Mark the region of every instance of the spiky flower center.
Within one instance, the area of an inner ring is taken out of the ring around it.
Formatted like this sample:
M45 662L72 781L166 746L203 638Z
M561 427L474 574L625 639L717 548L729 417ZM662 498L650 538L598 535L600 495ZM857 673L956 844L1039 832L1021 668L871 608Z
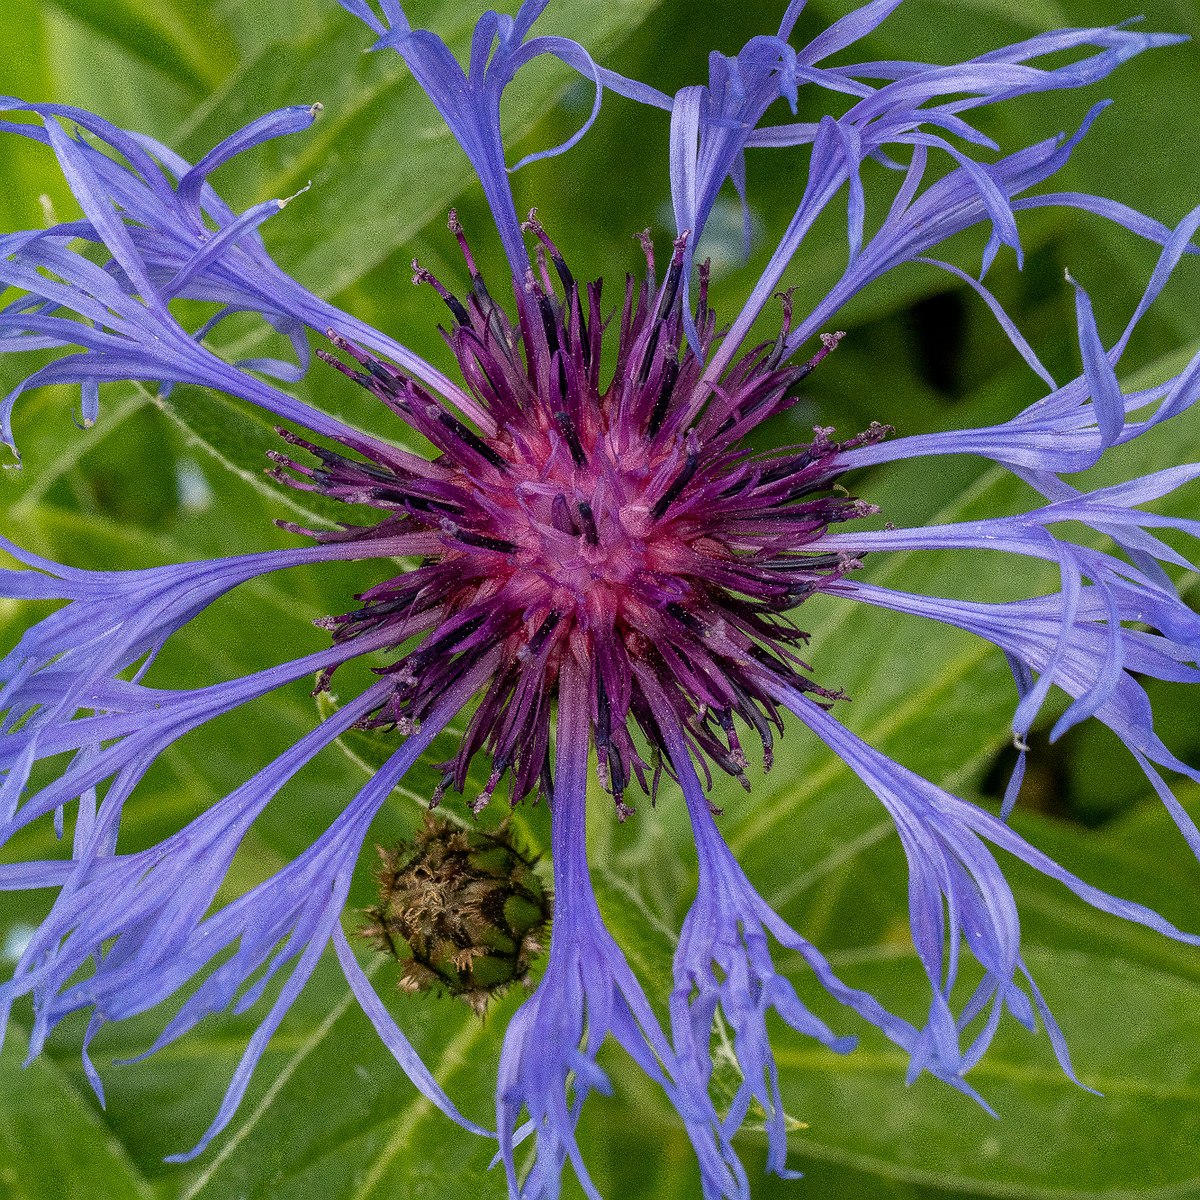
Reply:
M283 434L322 460L316 469L274 456L302 478L288 481L387 512L378 525L311 534L323 540L398 538L422 563L362 594L363 608L323 622L340 642L383 627L394 631L396 647L418 634L425 640L388 669L395 689L369 722L412 727L483 653L497 653L497 665L439 790L464 787L469 760L482 748L492 755L491 779L474 806L482 807L505 772L511 772L513 801L551 785L549 746L551 709L564 656L571 655L590 679L591 724L601 775L624 818L624 792L634 776L647 792L649 765L634 744L632 728L640 729L653 759L661 748L664 713L712 762L744 780L745 760L732 718L739 717L759 733L769 766L778 682L828 698L840 696L814 684L793 649L807 640L782 614L856 565L820 548L827 525L876 510L834 490L840 451L886 434L878 425L852 442L837 443L822 429L809 444L761 457L741 446L748 430L794 403L797 384L836 343L836 334L803 366L786 363L789 298L780 339L749 351L714 385L702 372L716 333L702 268L691 341L679 297L685 240L677 240L666 279L657 287L648 235L646 281L626 280L612 380L602 387L600 283L581 289L532 213L529 226L538 238L538 271L514 282L517 324L490 298L452 213L451 222L472 276L465 305L419 267L414 280L435 286L456 318L447 338L468 385L456 413L412 379L330 332L332 341L364 369L322 355L381 399L441 452L431 463L401 451L357 461Z

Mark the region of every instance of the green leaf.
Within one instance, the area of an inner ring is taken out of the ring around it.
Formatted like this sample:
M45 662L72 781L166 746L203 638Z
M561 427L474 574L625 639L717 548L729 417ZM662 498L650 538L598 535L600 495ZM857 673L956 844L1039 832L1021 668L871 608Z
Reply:
M169 398L157 400L158 406L188 434L188 443L200 448L225 470L253 488L273 503L289 510L293 521L310 523L317 528L337 528L338 520L352 519L352 508L329 501L316 493L299 491L274 481L265 472L274 465L268 457L268 451L286 452L290 450L275 431L274 422L260 410L209 389L187 385L174 388Z
M27 1041L22 1029L10 1024L0 1062L0 1194L10 1200L153 1200L155 1193L129 1160L119 1140L109 1130L93 1104L44 1056L23 1069L19 1060Z
M940 6L952 9L955 15L968 11L996 20L1027 28L1035 33L1040 33L1069 24L1069 19L1062 6L1055 0L934 0Z
M231 64L232 48L228 38L198 5L188 5L192 11L182 14L171 0L158 0L154 4L144 0L54 0L55 5L95 33L115 42L153 68L166 72L203 94L218 84Z
M779 1049L786 1104L810 1129L789 1139L795 1155L846 1163L890 1178L945 1187L970 1194L1062 1198L1119 1194L1190 1195L1200 1183L1193 1147L1200 1132L1196 1105L1198 993L1195 983L1091 954L1033 947L1026 957L1069 1042L1082 1082L1104 1093L1096 1097L1073 1084L1056 1066L1044 1036L1037 1038L1011 1023L970 1078L1002 1119L996 1120L962 1096L926 1077L906 1091L897 1088L904 1071L903 1056L873 1035L847 1059L801 1047ZM892 959L842 969L845 978L894 1005L919 986L916 962Z
M380 1200L398 1194L450 1198L503 1197L503 1174L486 1170L496 1145L459 1129L414 1091L354 1001L344 993L307 1032L298 1032L294 1048L274 1071L272 1085L240 1113L227 1133L182 1183L178 1200ZM485 1125L490 1124L496 1050L488 1029L498 1014L489 1014L488 1026L450 997L408 996L394 990L395 968L378 957L368 972L400 1025L463 1112ZM332 968L320 989L328 996Z

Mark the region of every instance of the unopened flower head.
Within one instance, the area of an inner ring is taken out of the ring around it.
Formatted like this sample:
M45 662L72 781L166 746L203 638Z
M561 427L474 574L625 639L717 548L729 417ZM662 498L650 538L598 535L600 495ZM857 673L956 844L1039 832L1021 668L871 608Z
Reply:
M270 260L257 231L285 202L233 213L206 177L243 148L309 127L317 104L267 113L191 166L167 148L66 106L2 101L36 119L8 125L55 153L85 214L76 222L6 236L0 278L22 292L0 311L0 349L76 349L37 370L0 402L0 435L15 452L10 414L24 390L39 383L79 383L85 425L102 418L100 384L122 380L204 384L257 407L281 423L272 476L375 515L309 531L295 548L143 570L84 572L2 543L28 569L0 571L0 595L68 603L29 629L0 663L0 839L74 805L71 858L0 865L0 889L59 889L0 994L0 1016L33 997L32 1055L67 1013L89 1011L84 1067L102 1089L86 1048L101 1025L145 1011L199 978L148 1054L230 1004L247 1009L290 967L194 1157L230 1121L267 1042L331 941L355 996L415 1087L467 1131L496 1140L512 1197L555 1197L566 1159L595 1197L575 1132L588 1093L611 1086L596 1057L610 1035L667 1095L697 1152L706 1198L749 1194L732 1138L754 1106L766 1122L769 1168L786 1176L786 1127L767 1014L843 1054L866 1021L924 1070L986 1104L967 1080L1006 1012L1032 1027L1040 1014L1062 1068L1073 1077L1066 1044L1022 956L1017 905L988 844L1003 848L1097 908L1196 944L1155 912L1091 887L1021 838L1005 823L1021 785L1029 730L1054 685L1072 697L1053 733L1093 716L1121 737L1198 853L1200 836L1159 771L1200 778L1159 740L1139 677L1199 683L1200 623L1162 568L1195 569L1151 528L1200 534L1200 524L1138 508L1196 479L1200 465L1179 465L1088 493L1062 479L1190 407L1200 395L1200 357L1156 388L1123 392L1115 368L1138 321L1193 243L1200 207L1172 230L1121 205L1074 192L1027 194L1063 166L1104 105L1073 136L999 149L963 115L1020 94L1091 85L1133 55L1182 40L1124 26L1052 32L953 66L900 62L824 65L878 25L900 0L872 0L797 49L789 41L802 4L792 0L777 31L710 60L710 79L669 96L598 66L581 44L532 32L547 0L479 19L466 72L434 32L412 28L397 1L341 0L402 57L473 164L509 270L485 283L471 249L482 236L449 216L462 267L436 276L414 262L414 283L434 288L449 309L450 373L301 287ZM852 986L760 896L722 838L708 792L713 767L745 783L750 750L769 766L787 713L828 745L886 806L909 862L911 940L929 983L928 1016L914 1023ZM1007 422L943 433L817 428L787 450L753 451L747 435L791 407L839 340L838 309L892 267L917 260L949 271L976 291L1045 388L1043 397ZM894 763L840 723L848 698L805 664L804 601L817 594L961 627L1001 649L1013 670L1017 763L998 817ZM670 118L671 238L641 234L644 274L602 282L558 251L552 221L517 217L500 132L500 94L533 58L554 54L596 88L592 117L556 154L572 152L611 89ZM434 815L410 842L380 848L379 901L353 919L371 942L399 958L401 988L450 992L479 1010L511 983L536 984L503 1033L493 1130L461 1115L376 994L341 926L350 883L385 797L461 711L470 719L428 802L457 812L458 825ZM1104 346L1083 283L1072 281L1082 373L1060 387L981 279L1002 249L1022 257L1016 214L1049 204L1091 211L1162 247L1158 264L1120 339ZM681 792L695 839L698 891L678 933L670 991L656 1008L605 925L590 882L584 823L591 756L620 821L631 817L637 793ZM208 687L172 691L152 684L157 650L219 596L272 570L371 559L376 582L319 623L329 643L291 661ZM119 841L123 804L158 757L191 730L305 677L326 693L335 674L347 702L319 695L325 720L176 833L132 854ZM238 847L267 804L325 747L356 728L383 731L392 751L321 836L291 862L228 904L217 901ZM738 312L714 313L699 241L726 181L745 197L745 154L810 147L792 217ZM951 454L983 456L1015 475L1039 498L1026 512L909 529L885 524L851 472L877 463ZM1060 591L1001 603L909 594L862 578L864 555L982 548L1056 564ZM825 296L801 313L784 279L819 216L845 192L848 265ZM380 419L367 434L263 380L296 380L309 369L308 332L326 340L318 356L371 393ZM298 362L220 359L204 339L233 311L257 313L294 344ZM512 805L541 798L551 810L549 871L504 827L473 825L500 793ZM772 941L797 955L845 1012L842 1033L810 1012L772 959ZM842 116L762 125L775 100L795 108L801 87L837 92ZM928 255L948 237L980 225L988 230L978 279ZM720 1111L711 1091L716 1030L735 1048L742 1080ZM224 306L199 328L182 326L170 304L179 298ZM886 211L868 216L865 171L894 177ZM1057 527L1075 523L1110 536L1113 552L1070 541ZM965 1004L953 987L964 950L983 972ZM533 1135L532 1167L519 1179L514 1147ZM756 346L749 332L764 313L778 331ZM395 444L397 422L432 454ZM1063 66L1032 65L1061 51L1081 53ZM467 777L477 757L488 763L482 787Z
M457 996L483 1016L489 1000L516 982L529 983L529 968L542 949L539 941L549 921L553 902L537 873L535 860L522 852L505 826L491 832L462 828L428 813L413 842L380 849L379 902L366 910L362 934L404 965L398 986L410 992L434 990Z

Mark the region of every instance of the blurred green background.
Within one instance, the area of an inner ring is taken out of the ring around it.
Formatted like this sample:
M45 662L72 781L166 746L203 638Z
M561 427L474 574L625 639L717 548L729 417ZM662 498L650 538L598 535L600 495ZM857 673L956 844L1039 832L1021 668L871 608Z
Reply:
M235 209L314 185L264 229L268 247L301 281L450 369L436 296L409 283L413 255L453 287L462 272L443 220L455 203L497 295L504 270L481 195L463 158L394 54L364 55L370 33L328 0L6 0L0 92L80 105L168 142L191 159L267 108L322 100L326 110L310 131L264 146L222 169L214 181ZM862 1034L860 1050L841 1059L779 1027L775 1034L799 1184L763 1176L763 1137L749 1127L741 1138L756 1197L1200 1197L1200 954L1101 916L1031 872L1010 863L1030 965L1068 1038L1085 1092L1061 1076L1046 1038L1009 1025L971 1078L1002 1119L924 1077L906 1090L902 1055L827 1002L788 958L803 996L840 1031ZM161 1157L190 1147L208 1125L257 1016L209 1018L196 1033L137 1066L108 1065L145 1048L167 1017L158 1012L105 1029L92 1045L109 1097L101 1112L78 1064L83 1018L62 1023L41 1060L20 1069L30 1009L18 1005L0 1061L0 1198L350 1200L504 1195L487 1147L428 1110L375 1037L328 961L276 1036L232 1125L195 1164L166 1166ZM135 567L295 544L272 520L325 521L332 515L262 475L271 424L221 397L180 388L167 404L132 384L107 388L96 428L76 429L77 394L55 387L24 397L13 421L26 466L0 479L3 532L37 552L83 568ZM853 982L914 1020L926 1009L925 983L908 938L904 856L876 801L807 733L792 730L751 796L718 782L722 827L760 891ZM905 433L1002 420L1039 396L1039 386L971 291L930 267L910 266L871 288L838 319L850 336L812 378L809 396L762 438L799 442L817 422L848 436L877 418ZM1005 782L1013 687L1002 655L960 633L816 597L800 614L819 681L849 691L842 717L872 743L959 794L994 807ZM1088 723L1053 746L1037 735L1017 828L1095 884L1150 904L1187 929L1200 929L1200 870L1116 738ZM1097 98L1116 99L1053 188L1103 192L1172 225L1200 200L1200 50L1193 44L1145 54L1090 91L1030 98L980 113L979 125L1009 150L1075 126ZM665 116L610 96L597 126L574 152L516 175L518 209L534 205L579 278L607 276L610 300L639 260L634 231L670 236ZM1078 370L1068 269L1091 291L1106 342L1122 328L1156 259L1154 248L1086 216L1045 209L1022 220L1026 270L1002 253L988 281L1060 381ZM695 867L678 796L669 787L621 828L600 796L589 822L601 907L654 1000L666 1001L672 940L694 891ZM312 618L339 611L374 578L368 565L278 575L246 586L187 627L154 667L166 687L227 678L324 645ZM783 2L575 1L552 4L545 26L581 39L603 63L668 90L707 79L707 51L736 52L750 35L775 31ZM315 722L308 689L298 686L183 739L152 771L124 819L121 850L151 845L222 795ZM589 1099L582 1134L600 1191L613 1200L700 1194L688 1141L651 1085L615 1053L604 1055L617 1095ZM894 57L949 62L1062 25L1104 24L1133 15L1132 0L911 0L844 61ZM482 1022L452 1000L397 995L394 964L370 960L376 986L465 1113L487 1124L501 1035L520 995L500 1001ZM329 825L382 747L364 738L317 760L257 823L221 895L227 900L279 868ZM876 471L853 485L898 524L1000 513L1030 503L1030 495L978 461L929 460ZM755 237L749 264L740 262L740 217L731 194L712 218L716 308L730 320L800 195L805 155L756 153L748 162ZM1037 566L959 553L879 559L866 577L908 590L989 600L1041 593L1056 581ZM511 158L563 139L589 111L590 90L550 64L532 69L505 99ZM1124 362L1128 377L1160 378L1198 348L1200 271L1189 261L1143 323ZM78 212L48 152L12 136L0 148L0 228L25 229ZM1200 423L1194 412L1110 457L1088 476L1096 484L1198 456ZM845 263L844 213L836 202L788 274L800 300L821 296ZM405 436L344 379L317 365L297 392L393 439ZM1195 696L1183 688L1150 687L1163 737L1180 756L1200 764ZM373 833L383 842L413 830L435 777L424 763L393 797ZM0 978L52 897L0 895ZM461 52L477 11L458 0L409 9ZM1190 0L1150 0L1146 26L1200 38L1200 11ZM61 854L47 825L13 839L4 861ZM261 353L268 340L250 319L223 334L230 355ZM812 0L797 30L804 41L851 5ZM549 829L541 808L517 814L524 840L544 850ZM942 256L976 271L983 236L960 237ZM867 179L877 221L896 178L878 168ZM0 600L5 647L29 617ZM802 92L800 119L815 119L835 97ZM351 903L372 902L368 844ZM33 364L2 361L0 387L7 391ZM1200 515L1195 487L1163 510ZM718 1088L729 1088L733 1067L719 1047ZM337 681L350 695L363 680L349 667Z

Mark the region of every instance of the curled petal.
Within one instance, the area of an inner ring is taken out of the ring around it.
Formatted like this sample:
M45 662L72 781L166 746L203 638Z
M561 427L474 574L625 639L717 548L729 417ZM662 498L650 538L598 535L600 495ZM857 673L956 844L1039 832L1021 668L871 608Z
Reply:
M385 6L389 27L382 25L366 5L342 0L343 6L381 34L374 48L392 47L397 50L465 152L480 181L515 278L522 279L530 266L511 190L500 129L500 97L522 67L538 56L551 54L593 82L596 91L592 111L582 127L562 145L524 158L517 166L569 150L597 119L605 85L648 104L667 106L669 102L657 91L598 68L582 45L562 37L538 37L525 41L530 29L545 8L547 0L526 0L515 18L489 11L480 18L473 33L468 69L464 70L442 39L425 29L413 29L399 4Z

